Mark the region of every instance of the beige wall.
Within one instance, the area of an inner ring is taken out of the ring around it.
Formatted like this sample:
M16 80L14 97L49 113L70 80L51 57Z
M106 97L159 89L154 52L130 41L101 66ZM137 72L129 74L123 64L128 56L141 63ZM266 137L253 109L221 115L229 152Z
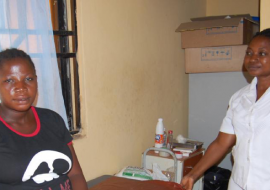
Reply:
M269 20L270 14L269 10L270 6L270 1L268 0L261 0L261 6L260 8L261 12L260 16L261 20L260 25L261 26L260 29L263 30L267 28L270 28L270 22Z
M232 14L249 14L252 16L259 16L259 1L261 0L207 0L207 16L223 15ZM267 1L269 0L264 0Z
M106 174L113 174L128 165L141 166L141 153L147 148L154 144L155 125L159 117L164 118L164 123L167 129L173 129L175 134L182 134L187 137L188 125L188 77L184 71L184 52L181 48L180 43L181 39L180 34L173 32L181 22L187 22L190 18L208 15L239 14L249 13L253 16L258 16L258 0L174 0L166 1L160 0L77 0L78 12L79 57L81 92L83 137L74 140L74 145L87 180Z
M155 126L159 117L163 118L167 130L172 129L175 134L182 134L187 137L188 125L188 77L184 71L184 53L180 45L181 40L180 33L176 33L175 30L181 22L188 22L190 17L205 16L206 0L172 0L168 1L158 0L77 0L78 14L79 59L81 91L82 121L84 137L74 140L74 145L87 180L106 174L114 174L127 165L140 166L141 162L141 153L146 149L154 144Z

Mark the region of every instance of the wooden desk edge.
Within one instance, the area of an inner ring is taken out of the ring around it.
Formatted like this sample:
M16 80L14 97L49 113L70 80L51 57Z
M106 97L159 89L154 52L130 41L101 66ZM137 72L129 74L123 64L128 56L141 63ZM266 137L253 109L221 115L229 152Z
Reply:
M202 154L200 153L204 154L205 149L203 148L201 148L189 154L189 156L185 156L179 159L176 159L183 162L184 161L189 158L196 156L199 154ZM160 156L159 153L155 153L155 152L151 150L152 151L149 151L146 155L150 156L154 156L162 158L173 159L173 157L171 155L167 157Z

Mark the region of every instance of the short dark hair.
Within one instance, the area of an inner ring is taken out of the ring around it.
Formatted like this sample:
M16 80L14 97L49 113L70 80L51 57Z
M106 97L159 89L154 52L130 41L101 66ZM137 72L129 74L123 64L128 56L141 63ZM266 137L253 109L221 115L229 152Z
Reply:
M253 38L260 36L262 36L266 37L270 39L270 28L268 28L266 29L256 33Z
M33 62L31 58L27 53L22 50L15 48L10 48L12 49L7 49L3 51L0 52L0 66L1 68L4 63L4 62L15 58L23 58L29 61L30 64L33 68L36 73L34 62L33 64Z

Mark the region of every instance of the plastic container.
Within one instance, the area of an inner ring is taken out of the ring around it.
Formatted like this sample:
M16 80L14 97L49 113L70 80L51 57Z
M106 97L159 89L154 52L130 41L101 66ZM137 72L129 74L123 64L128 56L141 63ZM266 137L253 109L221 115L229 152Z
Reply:
M174 151L175 155L177 159L181 159L183 157L183 153L179 151Z
M164 119L160 118L159 117L158 122L156 126L156 130L155 141L155 147L158 148L162 148L164 139L163 134L164 136L164 129L163 120ZM159 151L155 151L155 153L159 153Z
M171 130L169 130L168 133L167 147L168 149L172 149L173 147L173 131Z
M163 151L159 151L159 156L164 157L169 157L171 155L167 152ZM162 149L164 149L168 150L166 147L162 147Z
M166 148L167 148L167 133L165 127L164 128L163 141L163 147Z

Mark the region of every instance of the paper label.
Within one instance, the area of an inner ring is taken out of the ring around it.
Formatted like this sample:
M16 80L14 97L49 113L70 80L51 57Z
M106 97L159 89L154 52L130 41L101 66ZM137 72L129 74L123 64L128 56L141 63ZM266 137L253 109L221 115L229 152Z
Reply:
M222 47L217 47L201 48L201 61L209 61L226 60L231 60L232 58L232 47L230 46L226 46Z
M155 143L159 144L163 144L163 140L164 138L163 134L156 134L155 139Z

